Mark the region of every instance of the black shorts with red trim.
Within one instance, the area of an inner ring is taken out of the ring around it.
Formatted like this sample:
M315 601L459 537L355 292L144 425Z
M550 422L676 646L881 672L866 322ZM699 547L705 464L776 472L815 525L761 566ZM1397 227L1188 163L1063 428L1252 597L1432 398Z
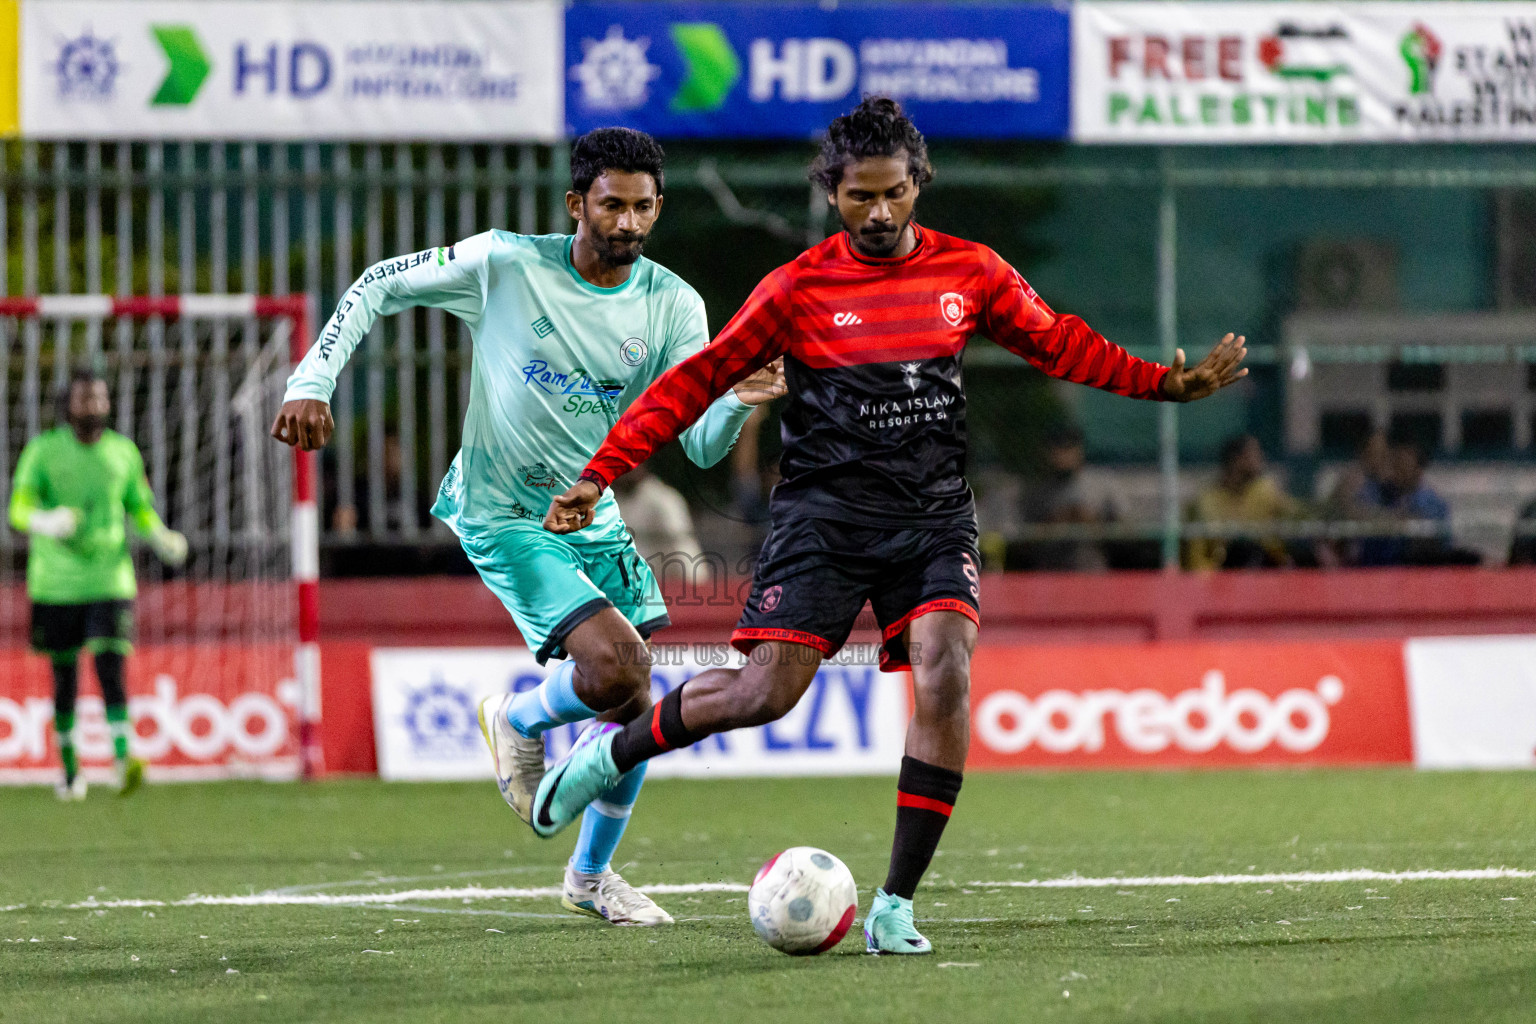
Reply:
M937 527L884 528L813 518L773 522L758 558L752 591L731 642L743 654L767 640L806 644L830 658L843 646L868 600L882 635L880 667L888 672L912 667L902 634L913 619L933 611L953 610L979 623L979 557L974 519Z

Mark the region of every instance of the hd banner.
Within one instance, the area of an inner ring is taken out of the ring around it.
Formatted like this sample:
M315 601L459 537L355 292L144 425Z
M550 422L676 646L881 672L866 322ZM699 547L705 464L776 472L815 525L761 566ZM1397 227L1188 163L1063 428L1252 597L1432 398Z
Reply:
M39 138L470 139L555 140L562 128L562 7L548 0L521 0L515 3L360 0L202 3L179 0L133 3L104 0L55 0L22 4L21 118L23 134Z
M901 100L926 135L956 137L1062 138L1068 130L1068 12L1063 8L1032 4L814 3L576 3L566 12L567 126L572 135L616 122L667 137L810 138L870 92Z
M1073 139L1093 143L1337 143L1377 141L1536 141L1536 4L1519 2L1411 3L1182 3L1086 2L1075 5L1073 16Z
M662 755L651 764L650 775L695 777L896 774L899 770L909 713L908 676L880 673L874 666L849 660L824 663L802 701L787 717L769 725L709 737L694 746ZM375 648L372 659L374 721L380 777L390 780L463 780L492 778L492 765L478 725L477 706L483 697L535 688L559 663L540 666L527 648ZM651 692L655 701L705 668L741 664L744 660L724 644L656 644ZM563 757L587 723L557 727L545 735L549 758Z

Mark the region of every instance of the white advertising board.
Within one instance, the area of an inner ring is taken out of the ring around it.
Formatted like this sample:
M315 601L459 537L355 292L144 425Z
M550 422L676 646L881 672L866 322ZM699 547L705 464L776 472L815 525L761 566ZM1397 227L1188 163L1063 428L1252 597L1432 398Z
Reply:
M545 0L505 2L410 2L406 0L334 0L330 2L199 2L183 0L131 3L108 0L54 0L24 4L22 15L21 120L23 134L40 138L505 139L551 140L563 129L563 8Z
M1405 662L1415 763L1420 768L1503 768L1536 767L1536 636L1462 637L1411 639L1405 643Z
M1074 5L1072 54L1073 140L1098 143L1251 143L1397 141L1536 141L1536 4L1518 2L1198 3L1084 2Z
M709 737L690 748L667 753L651 762L651 777L695 777L894 774L899 770L909 713L908 676L880 672L872 665L827 663L795 710L773 724ZM476 711L480 699L491 694L526 690L539 684L559 663L541 667L527 648L376 648L372 654L372 682L379 774L388 780L465 780L493 778L490 759L479 730ZM657 699L695 674L724 660L725 651L713 645L670 658L652 668L653 697ZM551 760L565 755L584 724L558 727L545 735ZM731 651L730 665L743 660ZM680 649L670 645L666 653L676 655Z

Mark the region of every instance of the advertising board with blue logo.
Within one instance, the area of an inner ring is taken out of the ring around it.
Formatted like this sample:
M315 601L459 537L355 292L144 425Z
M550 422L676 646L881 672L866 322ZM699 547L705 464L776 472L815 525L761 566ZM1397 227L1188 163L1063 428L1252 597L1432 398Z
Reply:
M22 5L22 131L32 137L105 138L226 138L557 139L561 131L561 7L547 0L514 3L363 0L327 3L238 1L215 4L177 0L133 4L106 0L56 0Z
M900 766L909 714L908 676L881 672L871 664L835 661L825 663L796 709L777 723L709 737L689 749L670 752L651 762L651 777L697 777L896 774ZM540 666L527 648L377 648L372 655L372 683L379 775L388 780L491 780L493 767L477 723L477 703L488 695L536 687L558 663ZM652 669L652 689L655 700L706 668L741 664L743 658L719 644L668 645ZM546 734L548 755L555 760L567 753L586 723L559 727Z
M623 124L666 137L809 138L870 92L900 99L927 136L961 137L1062 138L1069 124L1069 16L1066 9L1043 5L876 3L851 4L743 3L576 3L566 12L567 126L573 135L604 125Z

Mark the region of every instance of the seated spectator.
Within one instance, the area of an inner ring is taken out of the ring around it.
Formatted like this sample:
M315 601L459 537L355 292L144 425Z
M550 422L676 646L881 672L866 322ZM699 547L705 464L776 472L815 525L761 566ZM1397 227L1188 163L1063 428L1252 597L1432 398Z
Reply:
M680 578L698 587L706 587L717 576L716 566L704 556L695 532L691 512L683 495L641 466L613 483L612 489L624 520L632 535L640 557L650 564L658 579L666 585L670 576Z
M1359 444L1356 461L1344 467L1320 510L1322 517L1331 520L1367 521L1387 515L1385 491L1390 469L1390 451L1386 432L1375 429ZM1319 565L1331 566L1360 564L1361 540L1330 541L1320 540L1314 545Z
M1231 437L1222 447L1218 480L1198 496L1190 509L1192 521L1210 523L1269 523L1297 517L1301 504L1282 489L1274 479L1266 474L1266 462L1258 440L1250 434ZM1196 538L1189 542L1186 565L1191 569L1246 568L1288 566L1294 563L1286 544L1278 537L1265 537L1255 530L1255 536L1235 538Z
M1521 510L1515 526L1515 533L1509 560L1510 566L1523 565L1536 565L1536 501L1532 501Z
M1081 430L1071 425L1062 425L1047 436L1044 454L1045 471L1041 477L1026 484L1021 499L1021 520L1027 524L1104 524L1121 519L1118 499L1104 486L1094 487L1084 477L1085 456L1084 439ZM1103 543L1089 540L1032 541L1021 546L1021 567L1054 571L1104 571L1109 566Z
M1390 444L1387 476L1382 491L1385 508L1392 517L1401 522L1435 520L1443 525L1439 535L1432 537L1412 537L1368 538L1360 544L1360 564L1366 566L1475 564L1480 560L1475 553L1451 547L1449 534L1450 512L1448 504L1423 478L1428 456L1425 448L1413 440L1399 439Z

